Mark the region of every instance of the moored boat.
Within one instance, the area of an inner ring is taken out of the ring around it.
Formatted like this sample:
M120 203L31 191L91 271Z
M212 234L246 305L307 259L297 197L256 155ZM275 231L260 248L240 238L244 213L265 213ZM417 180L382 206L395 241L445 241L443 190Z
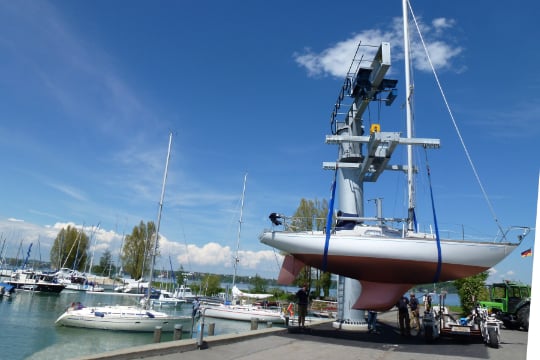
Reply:
M16 288L12 285L4 282L0 282L0 297L9 297L14 293L15 289Z
M165 313L149 309L147 307L123 306L118 305L112 306L85 306L79 303L74 303L63 314L59 316L55 323L58 325L108 330L129 331L154 331L156 326L161 326L163 331L174 331L174 324L191 325L192 317L188 316L183 316L169 315ZM150 272L150 280L146 289L146 300L145 305L149 305L153 290L151 281L153 272L153 268L158 245L161 214L162 207L172 141L172 132L169 137L169 143L161 196L160 205L155 235L154 251L152 257Z
M206 303L201 305L201 309L202 315L208 317L240 321L251 321L256 318L258 322L265 323L271 322L274 323L285 323L285 318L283 312L281 311L281 307L268 307L251 304L210 304Z
M47 273L30 269L19 269L13 272L10 279L5 282L20 290L48 293L60 293L66 286L57 282L54 274Z
M79 303L74 303L55 321L56 325L62 326L88 328L95 329L119 331L148 332L153 332L157 326L160 326L164 332L169 332L174 331L175 325L182 325L185 330L191 325L192 318L188 316L172 316L165 313L133 306L91 306L87 307Z
M201 311L204 316L233 320L244 321L250 321L254 318L257 318L259 322L264 322L283 323L285 319L280 307L271 307L256 305L252 303L255 300L262 300L267 299L273 296L272 294L253 294L240 291L235 283L236 279L238 263L239 263L238 252L240 240L243 210L246 186L247 178L247 174L245 174L243 184L239 223L237 237L237 242L235 259L234 264L234 270L231 293L225 295L226 299L223 303L205 303L201 304Z
M193 302L193 301L197 296L193 293L191 288L189 286L185 285L181 285L180 287L175 289L172 296L176 298L181 300L185 300L187 302Z

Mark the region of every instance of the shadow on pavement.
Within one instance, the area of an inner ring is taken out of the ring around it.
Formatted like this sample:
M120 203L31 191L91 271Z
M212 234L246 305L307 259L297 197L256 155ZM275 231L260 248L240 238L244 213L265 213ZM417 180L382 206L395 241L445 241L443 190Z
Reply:
M401 336L398 328L385 322L378 322L377 327L379 333L371 333L340 330L332 327L332 323L326 323L303 329L296 327L289 327L287 332L282 336L297 337L306 340L325 342L350 346L356 346L364 348L383 349L387 349L392 346L398 351L404 352L451 356L459 354L460 356L480 358L489 358L487 348L483 343L482 337L445 337L439 338L432 342L427 342L422 333L416 336Z

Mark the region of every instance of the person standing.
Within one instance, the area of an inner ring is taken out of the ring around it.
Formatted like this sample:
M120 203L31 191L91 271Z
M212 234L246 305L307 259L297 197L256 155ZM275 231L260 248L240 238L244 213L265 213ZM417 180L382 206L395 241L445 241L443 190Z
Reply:
M409 305L409 300L404 294L395 306L398 308L398 316L399 320L400 332L403 337L405 335L410 336L410 321L408 305Z
M305 319L307 315L307 309L309 301L309 294L307 290L307 286L308 285L304 284L301 289L298 290L296 294L298 309L298 323L301 328L305 328Z
M415 296L415 294L411 292L410 295L410 299L409 304L411 312L413 323L414 328L415 328L420 331L419 314L419 304L418 300Z
M198 298L199 297L195 297L195 298L192 303L192 318L195 318L199 310L200 306L200 302Z
M377 312L374 310L368 310L368 316L367 320L368 326L368 333L373 333L371 332L378 334L378 331L376 330L377 316Z

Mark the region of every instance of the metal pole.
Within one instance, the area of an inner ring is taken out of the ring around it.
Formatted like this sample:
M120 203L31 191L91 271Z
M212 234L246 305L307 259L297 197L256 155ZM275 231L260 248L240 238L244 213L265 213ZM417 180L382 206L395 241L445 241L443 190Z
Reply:
M205 321L204 323L205 318L204 313L206 309L204 309L202 314L201 319L200 327L197 339L197 346L199 350L202 349L204 343L203 339L204 333L204 329Z

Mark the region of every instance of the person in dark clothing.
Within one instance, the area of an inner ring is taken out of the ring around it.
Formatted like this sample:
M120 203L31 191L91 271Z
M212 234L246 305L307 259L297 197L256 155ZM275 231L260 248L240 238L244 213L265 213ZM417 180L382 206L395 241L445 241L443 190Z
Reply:
M409 300L404 294L395 306L398 308L398 313L400 330L401 336L405 335L410 336L410 323L409 310L408 308L409 304Z
M374 310L368 310L368 315L367 319L368 327L368 333L372 333L372 332L377 334L380 332L378 332L376 327L377 323L377 312Z
M413 327L417 329L418 330L420 330L419 313L419 304L418 300L415 296L415 294L411 292L409 304L411 312L413 323Z
M309 294L307 290L307 286L305 283L302 288L298 290L296 294L298 309L298 323L300 327L304 328L305 326L305 320L307 313L307 309L309 301Z
M198 297L197 297L193 300L192 305L192 318L194 318L196 317L198 312L200 308L200 302Z

